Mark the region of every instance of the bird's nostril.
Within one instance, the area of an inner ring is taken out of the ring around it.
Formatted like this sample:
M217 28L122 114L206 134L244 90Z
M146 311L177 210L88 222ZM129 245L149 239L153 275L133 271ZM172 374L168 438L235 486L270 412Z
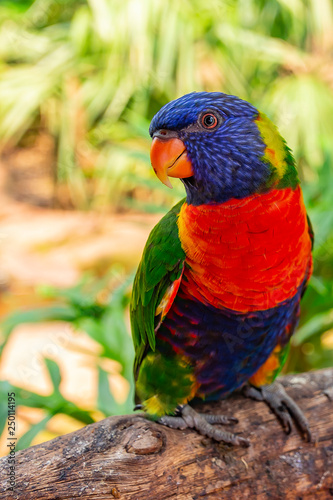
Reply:
M172 132L166 129L160 129L158 132L158 134L161 138L161 136L165 137L169 137L171 134L171 136L173 135Z
M153 135L153 138L159 138L163 140L167 140L172 138L176 138L178 137L178 133L176 131L165 129L160 129L156 131L155 131Z

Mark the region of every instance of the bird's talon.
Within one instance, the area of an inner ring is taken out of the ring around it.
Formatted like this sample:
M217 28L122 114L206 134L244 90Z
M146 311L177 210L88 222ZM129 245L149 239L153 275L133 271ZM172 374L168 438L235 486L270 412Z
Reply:
M229 417L229 423L231 424L235 424L239 423L239 420L237 418L233 417Z
M208 414L200 413L199 415L203 417L209 424L216 425L220 424L221 425L231 425L236 424L239 422L237 418L218 414L219 415L213 414Z
M231 417L227 417L223 415L215 415L198 413L193 408L188 405L184 405L180 410L182 416L164 416L159 419L158 422L171 428L185 430L183 429L190 428L195 429L202 435L213 439L216 441L243 447L247 447L250 446L250 441L246 439L229 432L224 431L218 428L214 427L215 424L230 425L238 422L238 419Z
M279 383L276 382L268 386L262 386L261 388L249 387L248 389L243 391L244 395L253 399L265 401L271 409L280 420L282 424L284 431L289 435L292 429L292 417L300 429L303 437L308 441L312 439L311 434L307 420L302 411L290 396L286 392L283 386Z
M250 440L249 440L245 438L238 438L239 444L241 447L246 448L250 447L251 443Z

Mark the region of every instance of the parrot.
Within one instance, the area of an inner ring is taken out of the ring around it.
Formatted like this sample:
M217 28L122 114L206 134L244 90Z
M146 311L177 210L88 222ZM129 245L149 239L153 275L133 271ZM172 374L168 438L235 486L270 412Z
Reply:
M239 390L246 396L266 403L280 420L286 432L290 433L294 420L306 440L311 441L311 433L307 419L299 407L276 379L288 356L291 339L299 320L301 300L312 272L313 231L306 210L293 154L271 120L247 101L221 92L192 92L165 104L152 119L149 130L152 140L150 154L152 167L159 180L171 188L170 178L180 178L187 196L174 206L151 231L135 276L130 305L131 328L135 351L134 368L137 409L142 409L146 417L175 429L190 428L217 441L244 447L251 445L249 439L225 430L216 424L233 424L239 422L232 416L199 413L194 407L197 400L212 401L222 399Z

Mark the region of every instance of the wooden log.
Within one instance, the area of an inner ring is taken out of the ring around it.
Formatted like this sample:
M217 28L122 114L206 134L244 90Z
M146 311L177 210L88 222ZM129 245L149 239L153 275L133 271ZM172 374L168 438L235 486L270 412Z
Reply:
M290 395L296 400L307 416L314 436L314 443L305 443L295 428L289 436L285 434L276 418L264 403L249 400L240 395L215 403L201 405L203 411L219 412L239 418L239 424L232 426L233 431L251 439L251 446L246 449L220 444L205 438L190 430L182 431L169 429L136 415L111 417L72 433L16 453L16 485L14 491L9 490L7 457L0 459L0 499L5 500L45 500L76 499L109 500L114 498L135 500L149 499L153 500L172 499L186 500L213 499L296 499L333 499L333 400L331 390L333 383L333 368L316 372L284 377L280 379Z

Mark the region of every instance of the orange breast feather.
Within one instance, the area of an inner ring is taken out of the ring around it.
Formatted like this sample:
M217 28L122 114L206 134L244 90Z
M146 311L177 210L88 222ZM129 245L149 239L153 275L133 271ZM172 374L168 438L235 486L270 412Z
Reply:
M242 312L246 312L269 309L295 295L311 265L311 246L305 209L301 190L299 186L294 190L289 188L270 191L269 193L250 196L242 200L232 200L219 205L214 204L195 206L184 204L178 217L179 234L186 256L186 266L184 272L187 292L200 300L218 307L222 307Z

